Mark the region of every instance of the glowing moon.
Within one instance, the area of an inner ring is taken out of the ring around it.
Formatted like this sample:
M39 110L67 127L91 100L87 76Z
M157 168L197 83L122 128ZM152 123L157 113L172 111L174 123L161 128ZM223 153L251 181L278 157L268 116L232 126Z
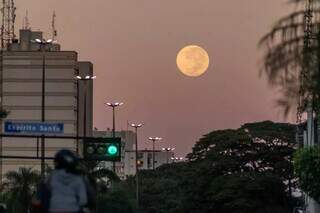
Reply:
M178 67L180 71L184 74L188 76L195 77L202 75L208 68L209 66L209 57L207 52L201 47L194 45L189 45L180 50L177 56L176 61Z

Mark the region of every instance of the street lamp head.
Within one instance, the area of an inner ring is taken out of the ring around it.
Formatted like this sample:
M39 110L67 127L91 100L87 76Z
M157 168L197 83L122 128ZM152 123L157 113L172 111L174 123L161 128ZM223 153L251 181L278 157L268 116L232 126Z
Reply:
M149 140L156 141L158 141L162 139L163 138L157 137L149 137Z
M48 40L36 38L35 40L32 40L32 42L35 42L39 44L45 44L43 45L48 44L53 44L51 43L56 42L51 39L46 39Z
M164 151L169 151L167 152L175 150L175 148L167 147L161 149Z
M132 123L131 126L135 128L138 128L143 126L143 124L139 123L141 124L136 124Z
M117 107L123 105L123 103L121 102L117 102L113 103L107 102L108 103L104 103L108 106L113 107Z
M84 76L77 75L75 78L79 80L91 80L96 79L96 76L87 75L83 77Z

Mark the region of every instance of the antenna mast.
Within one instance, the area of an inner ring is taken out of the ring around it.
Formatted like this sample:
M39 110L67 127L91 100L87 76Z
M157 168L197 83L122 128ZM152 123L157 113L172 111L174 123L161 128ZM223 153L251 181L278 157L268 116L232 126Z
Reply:
M52 20L51 26L52 28L52 40L55 41L57 36L57 31L55 25L56 16L55 11L53 11Z
M26 10L26 13L24 18L23 21L22 29L26 30L30 30L31 28L30 29L30 24L29 19L28 10Z
M2 6L1 11L2 15L1 34L1 49L4 50L7 48L8 44L10 44L15 37L14 27L15 23L16 16L15 11L16 13L16 8L14 4L14 0L2 0Z

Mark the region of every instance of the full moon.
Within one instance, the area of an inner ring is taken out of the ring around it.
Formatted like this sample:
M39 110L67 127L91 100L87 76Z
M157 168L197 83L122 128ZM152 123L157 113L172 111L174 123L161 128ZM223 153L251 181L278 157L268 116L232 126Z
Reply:
M180 71L184 74L188 76L195 77L202 75L208 68L209 66L209 58L208 54L202 47L195 45L188 45L180 50L177 56L176 61L178 67Z

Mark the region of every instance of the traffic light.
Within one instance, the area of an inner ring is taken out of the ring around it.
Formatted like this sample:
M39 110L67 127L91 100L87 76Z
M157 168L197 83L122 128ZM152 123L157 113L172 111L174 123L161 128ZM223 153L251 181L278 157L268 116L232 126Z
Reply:
M121 138L90 138L84 140L84 158L88 160L111 161L120 161L121 159Z

